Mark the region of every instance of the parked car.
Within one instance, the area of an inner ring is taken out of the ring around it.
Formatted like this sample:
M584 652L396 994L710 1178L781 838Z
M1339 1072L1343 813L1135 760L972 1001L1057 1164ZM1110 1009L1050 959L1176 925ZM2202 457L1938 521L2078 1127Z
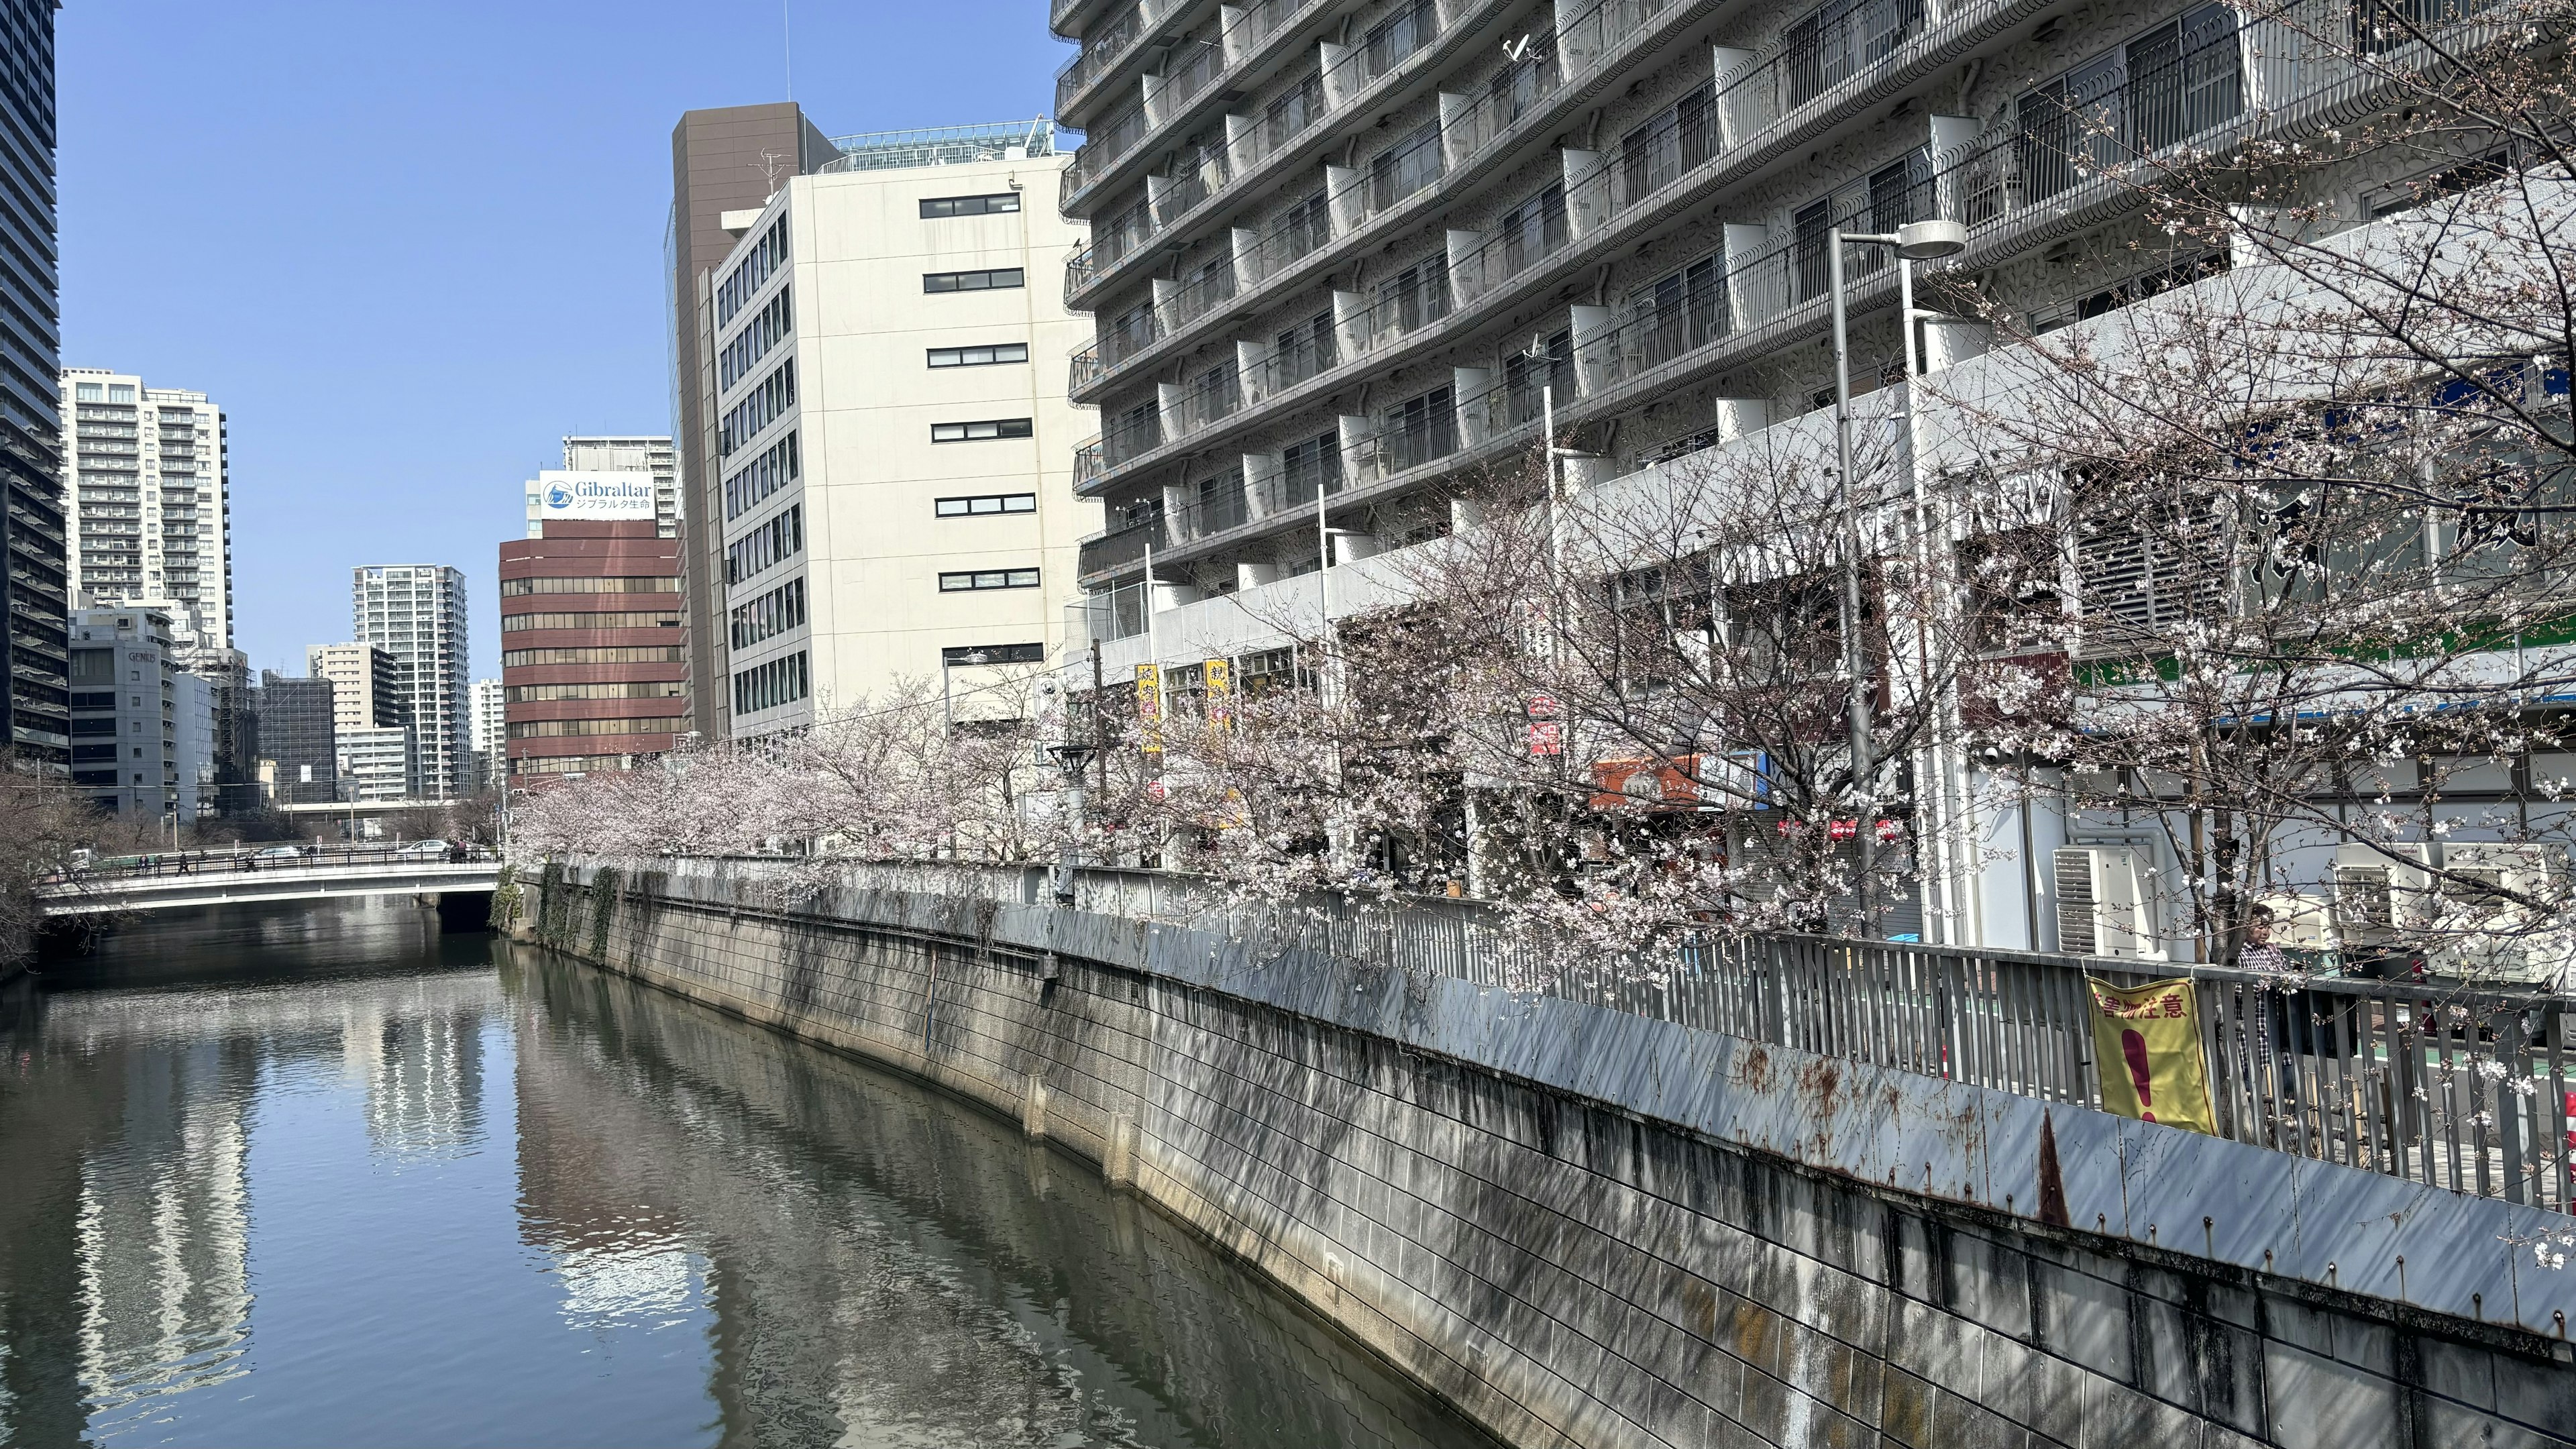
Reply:
M304 852L300 847L289 845L279 845L260 849L252 858L259 861L293 861L301 858Z
M397 849L396 854L402 856L446 856L450 851L450 843L444 839L430 838L407 843Z

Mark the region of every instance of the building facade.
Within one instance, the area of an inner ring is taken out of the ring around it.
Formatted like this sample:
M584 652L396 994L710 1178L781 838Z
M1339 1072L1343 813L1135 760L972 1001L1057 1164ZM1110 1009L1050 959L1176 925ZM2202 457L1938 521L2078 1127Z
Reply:
M680 540L663 535L649 512L630 520L548 521L541 538L505 541L499 547L503 734L507 781L522 787L569 775L630 768L640 759L661 754L688 728Z
M505 685L501 679L476 679L471 686L471 749L476 790L499 789L504 777L503 766L506 761Z
M257 713L257 745L275 805L329 803L338 799L334 687L328 678L298 678L263 670Z
M653 490L655 520L661 536L678 537L682 503L679 490L677 454L670 437L586 435L563 438L563 469L570 473L642 476ZM539 537L544 516L542 482L531 479L527 486L527 538Z
M0 740L22 766L53 773L67 769L70 755L66 637L71 600L61 474L58 375L60 365L55 162L56 112L54 22L57 0L0 0L0 180L12 200L0 216L0 349L0 615Z
M154 610L130 608L73 610L69 626L72 785L103 812L131 820L194 819L196 808L192 762L184 760L181 676L168 617Z
M710 740L727 737L730 677L721 622L724 543L720 511L712 511L718 481L716 419L705 326L713 290L710 276L737 244L738 234L723 225L727 216L763 208L787 177L814 171L837 155L832 142L791 102L684 112L672 135L673 195L665 236L673 416L680 483L687 502L680 508L691 690L691 727Z
M840 155L816 174L789 178L765 207L724 218L742 238L712 279L706 350L716 433L711 528L720 530L730 732L736 739L801 727L913 680L955 691L960 716L1020 713L1015 680L1061 643L1077 541L1097 523L1097 508L1074 498L1068 447L1091 426L1043 362L1078 345L1088 329L1064 310L1051 283L1081 239L1045 202L1067 160L1053 151L1051 127L1028 123L839 139Z
M64 437L64 474L70 485L68 528L71 589L82 606L148 608L167 615L185 666L212 677L234 644L230 561L228 451L224 413L201 392L149 387L136 375L86 368L65 368L60 379L62 403L72 422Z
M353 641L381 649L395 661L395 688L406 718L417 734L421 797L444 798L466 793L470 747L469 648L465 578L461 571L444 565L361 566L353 570Z
M391 727L408 723L397 668L391 655L374 644L343 643L308 647L308 675L330 679L334 687L334 724L338 730Z
M344 798L363 803L396 801L415 798L419 772L415 732L408 726L374 726L340 729L335 726L335 768Z

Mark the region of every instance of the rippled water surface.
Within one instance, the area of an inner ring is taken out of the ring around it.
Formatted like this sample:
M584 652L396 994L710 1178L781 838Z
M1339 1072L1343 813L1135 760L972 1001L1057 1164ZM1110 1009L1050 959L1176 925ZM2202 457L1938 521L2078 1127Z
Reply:
M433 912L385 905L254 909L121 931L88 960L55 962L0 997L0 1444L564 1444L1484 1446L1482 1436L1167 1221L1103 1190L1086 1164L1027 1146L1008 1126L912 1084L600 973L474 936L440 936Z

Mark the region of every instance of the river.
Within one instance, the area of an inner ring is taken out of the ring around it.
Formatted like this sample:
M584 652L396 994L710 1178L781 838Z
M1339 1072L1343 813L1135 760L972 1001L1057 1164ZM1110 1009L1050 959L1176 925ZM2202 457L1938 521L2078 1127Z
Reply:
M0 996L0 1444L742 1444L887 1446L1490 1446L1490 1440L1177 1225L1102 1187L1097 1171L946 1095L601 972L482 935L441 935L434 912L391 902L250 908L118 927L89 957L53 960Z

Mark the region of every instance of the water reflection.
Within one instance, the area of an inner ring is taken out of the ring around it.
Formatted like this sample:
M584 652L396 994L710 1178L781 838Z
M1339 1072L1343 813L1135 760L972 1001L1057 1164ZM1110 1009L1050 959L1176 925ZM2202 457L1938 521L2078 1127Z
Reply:
M1486 1441L1169 1222L1101 1189L1094 1172L947 1098L611 977L474 938L440 938L429 912L387 905L232 912L205 924L132 930L0 1007L0 1441L15 1443L837 1443L883 1445L1470 1445Z

